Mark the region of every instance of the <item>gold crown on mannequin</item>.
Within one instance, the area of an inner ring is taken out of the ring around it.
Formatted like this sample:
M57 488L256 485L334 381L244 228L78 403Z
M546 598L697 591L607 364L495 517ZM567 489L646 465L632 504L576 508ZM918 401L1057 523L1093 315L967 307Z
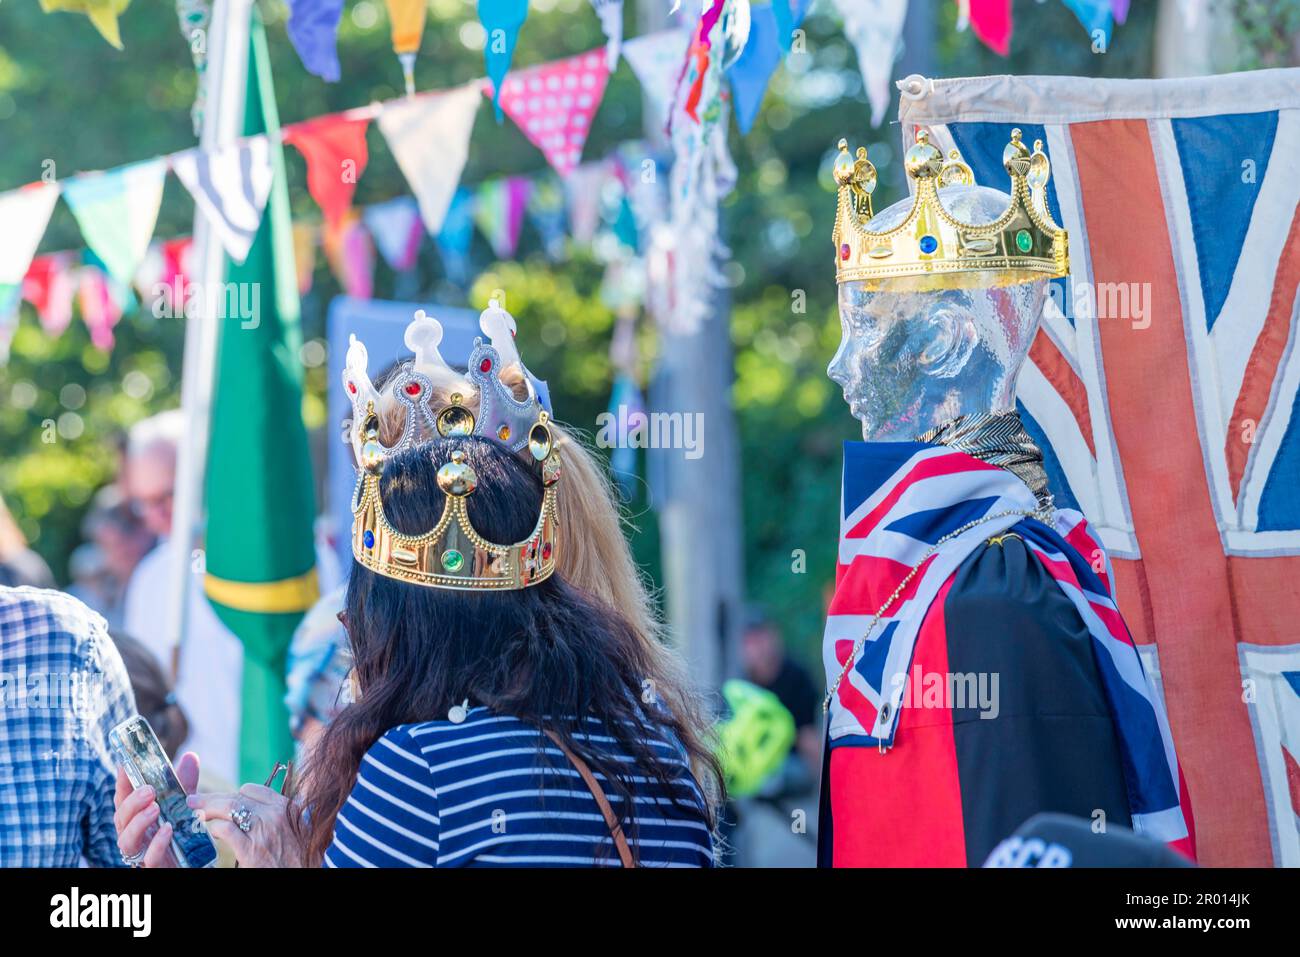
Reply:
M920 290L1014 285L1034 280L1065 276L1069 270L1067 233L1052 219L1045 196L1051 166L1039 140L1032 153L1021 141L1021 130L1014 129L1002 159L1011 180L1011 200L1005 212L988 224L963 223L947 211L939 195L940 188L975 185L973 173L955 149L946 158L929 140L929 133L921 128L904 158L906 171L915 188L911 212L897 226L878 232L870 230L876 173L863 146L851 157L844 139L833 172L838 188L838 208L833 234L838 282L867 281L869 290L879 288L880 281L906 279L899 287Z

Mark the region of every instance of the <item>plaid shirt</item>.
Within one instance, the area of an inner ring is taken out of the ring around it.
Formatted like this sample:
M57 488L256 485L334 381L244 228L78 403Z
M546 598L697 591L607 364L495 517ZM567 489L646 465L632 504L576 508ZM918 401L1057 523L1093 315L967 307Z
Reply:
M0 867L76 867L83 856L93 866L122 866L113 821L115 765L106 740L110 729L135 713L134 700L123 662L108 634L104 620L70 595L42 589L0 587Z

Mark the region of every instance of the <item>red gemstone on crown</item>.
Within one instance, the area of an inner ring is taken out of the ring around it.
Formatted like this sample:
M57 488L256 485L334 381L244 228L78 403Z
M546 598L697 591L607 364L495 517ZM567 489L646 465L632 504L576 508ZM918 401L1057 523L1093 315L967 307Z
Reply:
M845 243L840 245L840 256L841 260L847 261L850 257L851 252L849 244Z
M484 358L480 365L481 372L486 373L490 372L492 368L492 363L490 358Z
M543 546L542 553L542 557L544 561L549 560L552 550L552 546L550 542L546 542Z
M350 380L347 384L348 389L351 394L357 394L357 388L355 384Z
M408 395L417 396L421 393L421 385L417 382L411 381L405 387L405 391Z

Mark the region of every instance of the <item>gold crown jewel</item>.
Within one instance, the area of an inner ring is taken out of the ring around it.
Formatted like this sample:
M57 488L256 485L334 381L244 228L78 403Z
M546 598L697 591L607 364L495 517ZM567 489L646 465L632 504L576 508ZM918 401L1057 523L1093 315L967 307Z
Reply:
M833 172L839 193L833 240L836 251L837 282L864 281L874 290L885 280L909 279L899 287L919 290L1009 285L1068 275L1068 236L1051 216L1045 195L1051 166L1039 140L1031 153L1021 140L1021 131L1014 128L1002 162L1010 177L1011 191L1006 209L990 223L965 223L947 210L939 191L976 187L972 171L954 148L946 158L930 141L928 131L921 129L903 160L914 189L910 209L898 224L875 231L871 227L874 216L871 199L878 177L865 148L860 147L854 160L844 139Z
M515 590L539 584L554 572L557 555L556 487L561 474L561 463L550 425L550 412L541 406L536 383L520 362L513 345L514 321L493 301L480 323L493 338L492 347L477 340L466 374L449 368L436 350L442 331L436 321L419 312L407 331L406 344L416 352L413 364L395 374L384 394L404 406L404 427L399 441L387 447L379 440L379 393L366 372L368 360L364 345L352 337L342 379L353 405L352 441L358 465L358 479L353 496L352 554L358 563L376 573L412 584L458 590ZM465 502L478 486L478 478L463 450L455 449L436 477L446 502L435 528L417 535L404 534L388 523L379 487L387 458L415 444L417 418L442 437L476 436L494 441L517 453L525 449L542 470L543 498L536 526L525 540L506 545L491 542L474 530ZM498 377L503 364L518 363L528 384L529 399L519 402ZM448 404L435 413L430 404L435 386L452 389ZM474 391L480 396L479 416L464 405L465 395Z

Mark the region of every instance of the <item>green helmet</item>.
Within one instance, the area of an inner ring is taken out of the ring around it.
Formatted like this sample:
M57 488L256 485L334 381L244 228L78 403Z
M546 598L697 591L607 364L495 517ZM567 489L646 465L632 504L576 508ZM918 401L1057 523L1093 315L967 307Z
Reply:
M796 725L792 715L775 694L747 681L732 679L723 683L722 692L731 714L718 725L720 756L729 795L743 797L756 793L767 777L780 767L788 755L796 737Z

